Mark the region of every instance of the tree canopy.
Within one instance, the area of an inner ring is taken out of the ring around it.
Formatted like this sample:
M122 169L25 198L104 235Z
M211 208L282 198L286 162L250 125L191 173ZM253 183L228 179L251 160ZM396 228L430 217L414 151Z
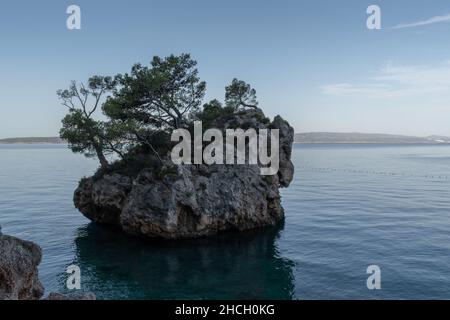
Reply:
M243 81L235 78L230 85L226 87L225 100L227 106L237 110L240 108L257 108L258 104L256 94L256 90L251 87L250 85Z
M151 129L171 128L175 129L183 127L190 112L198 110L205 94L206 84L198 76L197 63L187 53L179 56L172 55L166 58L154 57L151 63L151 67L145 67L136 63L129 74L119 75L115 78L118 84L113 96L109 98L103 107L106 115L113 119L133 119L139 126Z
M70 149L74 152L83 153L87 156L97 156L103 168L108 165L106 155L114 152L122 156L122 136L124 131L117 126L114 122L104 122L96 120L92 117L98 109L103 95L113 89L115 85L115 81L110 77L106 77L94 76L88 80L88 84L78 84L73 80L68 89L64 90L59 90L57 94L62 104L68 108L68 114L63 118L60 133L61 138L68 141Z
M149 149L161 161L156 144L170 144L170 140L161 142L170 130L189 127L193 120L197 119L211 123L215 118L238 111L243 108L257 108L256 91L243 81L236 79L225 89L225 107L216 99L202 105L206 90L206 83L200 79L196 61L188 54L182 54L178 56L173 55L163 58L155 56L148 67L136 63L129 73L119 74L114 77L95 76L88 79L87 85L73 81L68 88L57 92L62 104L68 108L68 113L62 121L61 138L65 139L73 152L83 153L87 156L97 156L102 167L108 167L107 155L115 154L126 160L128 153L137 148Z

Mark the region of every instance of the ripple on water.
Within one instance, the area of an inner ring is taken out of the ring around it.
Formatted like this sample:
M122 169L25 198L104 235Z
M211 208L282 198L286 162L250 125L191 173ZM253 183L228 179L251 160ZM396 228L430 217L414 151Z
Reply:
M450 299L450 180L446 179L450 173L450 146L383 146L353 145L331 146L299 145L293 149L293 160L296 167L295 179L290 187L281 191L287 219L283 226L253 231L244 234L232 233L206 239L177 242L145 241L131 238L112 230L91 224L73 207L72 195L79 179L93 173L97 166L96 162L71 153L62 146L0 146L0 223L6 233L37 242L43 248L44 258L40 267L41 277L48 291L64 291L65 268L74 262L82 268L82 289L95 292L100 298L126 299L177 298L250 298L297 299L408 298L416 299L429 298ZM366 268L371 264L380 265L382 272L382 291L369 291L366 287Z

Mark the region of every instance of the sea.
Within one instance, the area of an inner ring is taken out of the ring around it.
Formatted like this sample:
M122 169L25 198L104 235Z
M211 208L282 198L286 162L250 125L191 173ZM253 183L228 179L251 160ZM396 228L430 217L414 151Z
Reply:
M92 175L99 166L96 161L71 152L65 145L0 145L0 223L3 233L35 242L43 249L43 258L38 271L47 294L51 292L75 292L67 288L70 266L78 266L81 272L81 291L95 293L98 299L380 299L450 299L450 145L296 144L292 156L296 176L290 186L281 192L286 219L278 226L242 232L228 232L215 236L193 240L173 241L147 240L130 237L112 228L94 224L82 216L73 205L73 192L81 178ZM379 283L374 289L373 282L375 275Z

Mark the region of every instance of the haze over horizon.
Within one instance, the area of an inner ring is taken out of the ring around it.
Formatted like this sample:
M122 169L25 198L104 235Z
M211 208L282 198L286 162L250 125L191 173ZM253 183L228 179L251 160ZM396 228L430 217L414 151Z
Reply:
M301 2L292 0L259 2L255 0L219 2L201 0L191 3L180 0L165 2L135 0L130 3L79 0L75 2L50 0L42 3L20 0L3 4L0 14L0 38L2 42L2 58L0 62L0 106L2 113L0 120L0 138L58 136L61 120L67 110L57 101L56 90L67 87L71 80L84 81L91 75L112 75L129 71L134 63L148 64L154 54L163 56L188 52L197 60L201 78L208 83L206 101L213 98L223 99L225 86L236 76L256 88L261 107L269 117L279 114L290 122L297 132L326 132L395 134L422 137L433 135L450 136L450 44L447 40L450 29L450 4L444 0L429 2L422 0L377 1L382 13L382 30L368 30L366 26L367 8L374 1L348 0L345 5L324 0ZM82 9L82 30L70 31L66 28L66 7L75 3Z
M320 134L324 133L331 134L347 134L352 135L350 134L363 135L386 135L397 136L414 137L418 138L439 137L443 137L450 138L450 136L440 135L431 134L423 136L418 136L402 134L381 133L377 132L337 132L323 131L301 132L297 132L296 130L295 134L297 135L306 134ZM30 135L32 136L21 136L1 137L0 135L0 141L3 140L16 139L39 138L59 138L59 136L58 135L46 136Z

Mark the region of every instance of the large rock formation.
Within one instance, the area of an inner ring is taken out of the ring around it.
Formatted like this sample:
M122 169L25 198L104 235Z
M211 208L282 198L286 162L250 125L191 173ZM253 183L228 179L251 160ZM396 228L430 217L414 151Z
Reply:
M0 231L0 300L36 300L42 297L44 290L38 278L38 266L41 261L41 251L40 247L33 243L15 238L10 236L2 235Z
M292 180L294 171L291 156L294 131L285 120L278 116L271 123L260 110L244 112L216 120L215 127L223 129L232 128L279 129L280 139L280 167L278 173L272 176L261 176L259 165L182 165L174 166L170 160L166 158L162 173L143 167L137 176L129 176L114 172L89 178L83 179L75 192L74 199L75 206L88 218L98 223L111 224L118 226L127 233L140 236L165 238L170 239L196 237L215 234L221 231L232 229L243 230L258 227L274 225L284 218L284 214L280 199L279 188L288 186Z

